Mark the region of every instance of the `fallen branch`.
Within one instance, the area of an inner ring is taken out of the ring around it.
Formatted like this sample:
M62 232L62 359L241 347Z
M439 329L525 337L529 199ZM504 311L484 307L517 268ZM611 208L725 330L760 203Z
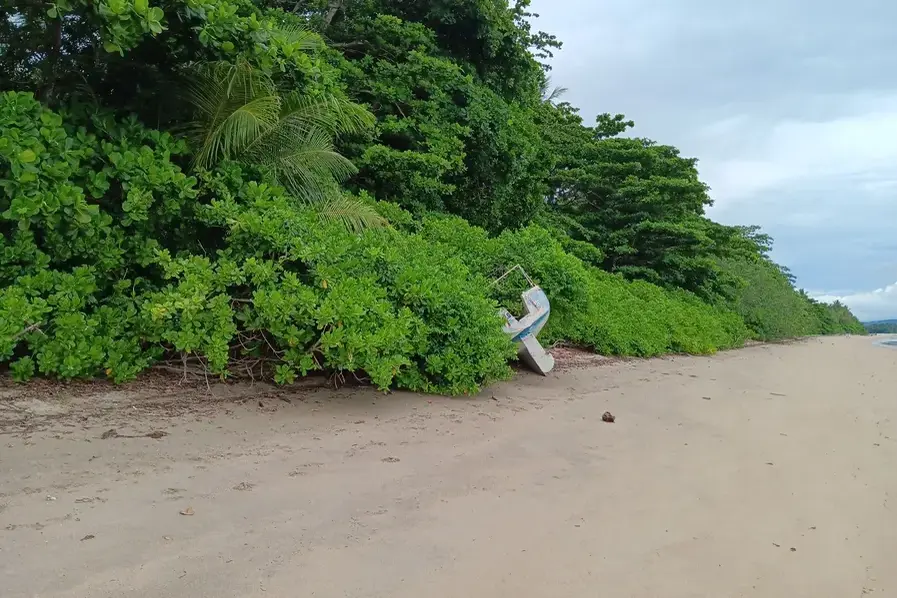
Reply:
M40 328L42 323L36 323L27 327L18 333L12 340L17 341L28 334L36 331L46 335Z

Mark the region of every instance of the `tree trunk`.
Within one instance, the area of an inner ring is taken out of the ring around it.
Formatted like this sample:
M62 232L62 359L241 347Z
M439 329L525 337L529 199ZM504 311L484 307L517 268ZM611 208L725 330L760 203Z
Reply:
M330 0L328 7L327 12L324 17L323 29L324 27L325 31L330 25L333 19L339 11L344 8L345 0Z
M62 20L61 15L56 21L53 33L52 45L48 52L47 63L45 74L46 81L44 87L38 91L37 97L46 104L53 105L53 98L55 91L55 86L62 41Z

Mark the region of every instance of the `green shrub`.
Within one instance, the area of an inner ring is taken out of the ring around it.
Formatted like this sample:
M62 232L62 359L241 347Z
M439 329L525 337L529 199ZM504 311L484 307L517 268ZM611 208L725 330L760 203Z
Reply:
M13 373L21 379L35 372L69 378L104 372L116 381L132 377L158 357L161 349L142 342L137 312L141 293L147 287L146 268L152 264L155 249L194 237L189 225L197 181L183 173L171 158L185 153L187 147L167 134L146 129L133 120L117 121L102 113L64 121L62 116L45 109L29 94L8 92L0 96L0 285L0 359L30 356L34 361L18 361Z
M484 284L446 249L431 248L424 239L391 228L354 236L339 224L323 222L317 212L298 205L277 186L259 182L264 176L230 163L196 177L187 177L173 159L185 151L182 143L131 121L118 122L107 116L67 120L41 107L30 95L9 93L0 97L0 179L3 185L0 254L0 361L10 361L15 378L24 379L36 373L67 378L105 375L118 381L130 378L165 355L198 358L211 372L226 376L231 368L248 366L286 383L314 369L366 373L377 386L454 393L473 392L484 382L507 376L512 346L501 330L496 302L488 298ZM400 221L404 212L380 204L385 213Z
M189 177L184 171L188 157L184 143L169 135L103 113L59 114L46 110L29 94L7 93L0 96L0 358L18 381L39 374L64 378L103 376L122 382L161 360L196 362L220 377L243 371L288 383L315 370L367 376L378 387L459 394L475 392L482 384L507 377L515 349L501 329L500 305L518 312L526 280L513 276L496 285L493 280L518 263L546 290L553 310L542 337L545 342L568 342L613 355L651 356L672 352L703 354L740 345L747 335L746 320L758 338L855 330L855 319L844 306L816 304L773 277L768 282L790 311L778 320L764 286L746 287L732 309L706 304L693 294L624 279L588 264L578 257L583 247L563 243L556 232L535 225L493 236L459 218L433 215L417 220L393 203L376 202L364 192L346 199L371 206L392 225L357 234L289 196L258 168L225 161Z
M651 356L671 352L708 353L742 344L747 334L738 315L706 305L695 296L683 291L669 291L645 282L632 282L590 266L565 251L552 233L540 227L532 226L516 231L507 231L491 239L483 230L471 226L459 218L432 216L424 220L422 235L432 241L452 246L471 268L489 279L494 279L515 265L520 264L546 292L551 302L552 313L542 337L548 342L565 341L591 348L601 353L617 355ZM519 293L527 286L520 276L492 288L493 296L512 311L519 309Z
M288 346L286 364L300 375L312 367L311 356L322 361L313 366L367 372L380 387L396 383L403 388L456 394L474 391L483 382L508 376L507 361L514 351L501 329L496 303L488 298L485 282L475 275L446 247L429 245L422 237L390 229L370 230L356 237L335 225L323 224L308 210L298 209L275 188L248 182L234 199L213 201L202 216L208 223L227 227L228 252L257 261L268 260L271 280L255 279L252 283L258 286L245 318L253 329L270 329L281 346ZM261 311L261 297L270 303L271 297L279 297L278 312L290 314L287 328L280 332L271 313ZM278 290L287 279L295 291L281 296ZM291 296L303 296L306 306L289 305Z
M742 317L755 339L766 341L773 341L819 334L863 333L863 326L844 305L837 303L831 305L815 302L804 293L795 291L792 282L780 266L767 259L743 260L723 261L723 268L740 280L740 286L727 306Z

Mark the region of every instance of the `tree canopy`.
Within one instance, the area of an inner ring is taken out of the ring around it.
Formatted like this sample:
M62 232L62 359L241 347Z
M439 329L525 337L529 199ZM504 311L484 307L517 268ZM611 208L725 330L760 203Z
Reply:
M158 363L225 376L271 377L284 384L315 370L368 377L377 386L463 394L506 374L513 349L501 331L497 306L515 307L520 288L498 289L489 281L517 263L534 275L553 301L547 337L614 354L709 353L747 340L863 331L846 306L820 304L794 288L794 277L770 258L772 240L755 227L727 227L706 218L711 192L700 179L697 161L658 141L629 136L633 123L623 115L601 114L590 125L551 83L545 62L561 41L534 28L528 0L188 0L10 0L0 11L0 364L20 380L39 374L64 378L102 376L123 381Z

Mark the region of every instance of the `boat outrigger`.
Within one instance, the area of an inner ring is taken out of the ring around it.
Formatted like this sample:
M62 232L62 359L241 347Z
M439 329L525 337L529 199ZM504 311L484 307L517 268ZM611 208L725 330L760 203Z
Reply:
M504 332L509 335L518 346L518 354L522 361L539 374L546 375L554 368L555 363L554 359L541 345L537 339L537 335L545 325L550 315L550 304L546 294L526 273L521 266L516 265L496 280L493 284L498 284L513 272L519 271L531 286L520 295L527 312L519 319L502 307L500 311L506 322L503 328Z

